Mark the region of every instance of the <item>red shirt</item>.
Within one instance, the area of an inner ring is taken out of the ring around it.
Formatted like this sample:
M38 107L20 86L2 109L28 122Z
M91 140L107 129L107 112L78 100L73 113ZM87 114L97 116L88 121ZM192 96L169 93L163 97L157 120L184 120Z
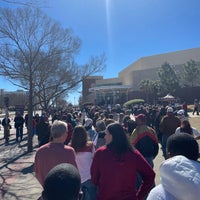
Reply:
M144 198L148 193L151 189L154 182L155 174L151 167L139 152L136 149L132 152L128 152L124 155L120 161L116 158L111 150L104 146L99 148L95 153L91 168L91 178L93 183L98 186L98 190L97 199L100 200L140 200ZM142 176L143 182L138 191L136 191L136 174L137 172Z
M37 151L35 156L35 160L34 167L35 175L38 180L41 184L42 186L44 183L44 181L47 174L52 168L59 164L64 163L69 163L77 167L75 159L75 153L73 148L65 145L61 143L54 143L50 142L40 147Z

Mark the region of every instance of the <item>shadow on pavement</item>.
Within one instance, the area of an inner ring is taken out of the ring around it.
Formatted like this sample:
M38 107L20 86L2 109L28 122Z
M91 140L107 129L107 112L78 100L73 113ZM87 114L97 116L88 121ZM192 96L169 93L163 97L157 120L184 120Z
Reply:
M33 170L34 164L32 163L33 164L27 167L23 168L21 172L24 174L33 173Z
M33 199L33 198L37 199L34 195L37 195L38 191L40 192L40 184L35 179L33 171L33 164L34 156L37 146L38 148L37 142L37 138L34 138L33 145L33 152L27 152L27 134L21 142L16 142L15 138L11 138L8 145L6 147L5 143L2 144L3 141L1 140L0 148L1 152L0 157L0 199L7 199L11 200L14 199L18 200L25 199ZM33 186L30 185L32 180ZM35 189L32 187L36 187ZM31 190L33 189L33 193ZM32 197L28 195L34 196ZM17 178L17 183L16 181Z

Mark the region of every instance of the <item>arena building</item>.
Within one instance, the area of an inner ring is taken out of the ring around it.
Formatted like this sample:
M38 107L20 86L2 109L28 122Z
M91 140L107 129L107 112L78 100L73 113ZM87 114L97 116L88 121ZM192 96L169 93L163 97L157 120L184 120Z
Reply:
M118 77L114 78L104 79L103 76L92 76L84 78L82 84L82 100L83 104L88 103L104 105L105 104L111 104L111 105L120 103L121 104L131 99L135 98L134 95L139 89L139 83L143 80L147 79L152 80L158 80L158 75L157 73L160 67L166 62L173 66L176 71L181 71L184 64L193 59L196 63L200 63L200 48L193 48L191 49L184 50L162 54L152 55L153 56L142 57L119 72Z

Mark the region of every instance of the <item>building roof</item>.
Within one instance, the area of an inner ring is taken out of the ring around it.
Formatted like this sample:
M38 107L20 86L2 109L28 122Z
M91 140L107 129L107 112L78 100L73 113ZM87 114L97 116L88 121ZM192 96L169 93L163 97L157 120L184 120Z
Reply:
M178 65L186 63L192 59L193 60L197 62L200 62L200 48L194 48L190 49L172 52L162 54L152 55L153 56L142 57L138 60L131 64L119 73L119 74L123 73L127 73L127 71L133 71L149 69L160 67L161 67L163 63L167 62L172 65Z

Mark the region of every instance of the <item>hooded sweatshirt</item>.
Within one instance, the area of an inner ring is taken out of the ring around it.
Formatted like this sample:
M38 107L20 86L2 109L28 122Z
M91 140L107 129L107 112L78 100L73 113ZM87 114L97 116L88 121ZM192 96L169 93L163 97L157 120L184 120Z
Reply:
M196 161L191 160L183 156L176 156L174 157L169 159L163 162L160 167L160 172L161 184L152 189L149 194L147 198L147 200L199 200L200 198L200 163Z

